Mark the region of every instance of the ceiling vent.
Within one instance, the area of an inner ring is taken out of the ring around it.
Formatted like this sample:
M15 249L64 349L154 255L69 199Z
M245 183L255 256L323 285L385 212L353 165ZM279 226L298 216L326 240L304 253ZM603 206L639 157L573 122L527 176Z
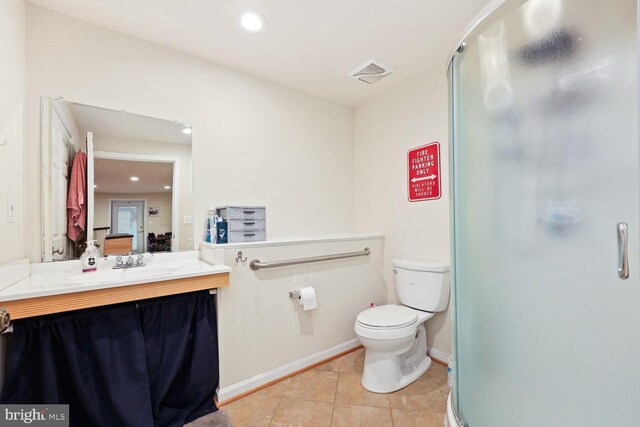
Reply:
M368 84L372 84L391 74L396 69L379 61L374 59L371 59L360 66L350 73L349 76Z

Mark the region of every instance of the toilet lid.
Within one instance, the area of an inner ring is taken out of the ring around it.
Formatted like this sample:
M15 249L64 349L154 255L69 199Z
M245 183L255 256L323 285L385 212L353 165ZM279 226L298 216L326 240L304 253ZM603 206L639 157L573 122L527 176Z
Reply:
M358 315L357 320L360 324L370 327L383 328L398 328L411 325L417 321L418 317L416 311L408 307L388 304L368 309L362 312Z

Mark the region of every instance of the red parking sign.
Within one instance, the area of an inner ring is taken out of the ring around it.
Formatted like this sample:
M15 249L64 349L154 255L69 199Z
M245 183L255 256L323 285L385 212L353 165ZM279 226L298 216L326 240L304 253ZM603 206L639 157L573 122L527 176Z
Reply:
M408 199L412 202L439 199L441 195L440 162L440 146L438 141L408 150Z

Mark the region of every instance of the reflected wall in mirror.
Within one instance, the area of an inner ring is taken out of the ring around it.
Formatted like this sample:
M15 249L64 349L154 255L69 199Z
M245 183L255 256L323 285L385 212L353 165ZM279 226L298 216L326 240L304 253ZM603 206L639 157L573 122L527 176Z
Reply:
M84 251L87 240L96 240L102 255L153 252L175 252L193 249L192 151L191 126L182 123L69 102L61 99L41 98L42 218L42 261L56 261L77 259Z

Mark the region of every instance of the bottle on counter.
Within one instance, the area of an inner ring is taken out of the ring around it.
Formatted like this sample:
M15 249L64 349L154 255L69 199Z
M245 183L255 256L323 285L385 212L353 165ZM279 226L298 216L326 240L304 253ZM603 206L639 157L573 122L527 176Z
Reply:
M218 244L227 243L228 243L228 223L224 220L217 222L216 236L217 235L216 241Z
M97 261L100 255L99 252L95 246L97 240L90 240L86 242L87 247L80 259L82 266L82 272L91 272L97 270Z
M216 229L218 221L218 217L216 213L216 209L214 207L210 207L208 212L208 216L205 225L205 242L210 243L215 243L217 239L217 234Z

